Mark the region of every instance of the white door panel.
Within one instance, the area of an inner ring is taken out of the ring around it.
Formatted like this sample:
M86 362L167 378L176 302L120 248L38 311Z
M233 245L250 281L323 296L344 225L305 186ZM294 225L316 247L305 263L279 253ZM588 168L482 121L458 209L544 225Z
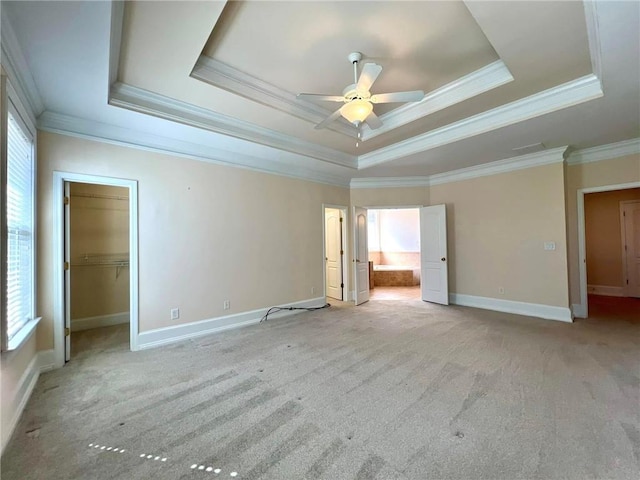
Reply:
M342 300L342 261L341 252L342 248L341 241L341 224L340 211L337 209L326 209L325 214L325 245L326 253L325 260L326 264L327 296L340 300Z
M354 239L355 249L354 253L355 267L355 294L356 292L355 304L359 305L369 300L369 278L368 255L367 226L367 210L360 207L354 207Z
M422 300L448 305L448 274L446 220L446 205L436 205L420 208L421 277L421 286Z
M71 220L70 215L70 182L64 182L64 193L66 200L64 206L64 260L67 267L64 270L64 283L65 293L64 297L65 307L65 361L70 361L71 345L71 270L70 245L71 241L70 230L70 224Z

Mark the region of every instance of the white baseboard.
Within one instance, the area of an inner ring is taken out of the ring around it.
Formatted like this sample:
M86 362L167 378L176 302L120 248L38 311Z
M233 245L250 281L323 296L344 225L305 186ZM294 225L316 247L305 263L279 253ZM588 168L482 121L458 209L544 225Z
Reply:
M587 285L587 291L589 294L593 294L607 296L620 297L624 297L624 288L620 286L620 287L616 286L594 285Z
M138 335L138 349L142 350L214 333L259 323L269 308L261 309L220 317L143 332ZM303 307L310 308L323 306L326 302L325 296L297 302L279 305L281 307ZM268 319L279 318L301 312L296 310L286 310L270 314Z
M40 373L41 373L57 368L55 357L55 352L52 348L51 350L47 350L38 352L38 361L39 369Z
M587 314L586 310L585 305L581 304L572 304L572 310L574 317L581 318L587 318Z
M566 322L573 322L572 314L569 308L522 302L483 297L454 293L450 293L449 300L453 304L503 312L510 313Z
M130 319L130 312L121 312L119 313L76 319L71 319L71 331L74 332L96 328L111 326L120 324L129 323Z
M36 353L23 373L17 384L14 397L8 401L8 405L3 405L2 408L5 415L9 412L11 419L8 425L2 428L2 434L0 454L3 452L11 437L38 381L40 373L55 368L54 356L54 350L47 350Z

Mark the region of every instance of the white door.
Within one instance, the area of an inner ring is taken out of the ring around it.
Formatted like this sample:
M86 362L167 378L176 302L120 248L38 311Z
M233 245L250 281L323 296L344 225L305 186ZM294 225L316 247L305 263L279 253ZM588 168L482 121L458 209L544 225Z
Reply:
M342 261L342 256L343 252L342 245L342 218L339 209L326 208L325 211L325 252L326 288L327 296L343 301Z
M71 352L71 340L70 336L71 330L71 270L70 245L71 240L70 235L70 183L65 181L64 186L64 263L64 293L65 333L65 361L69 361Z
M360 207L354 207L354 241L355 279L355 304L359 305L369 300L369 278L368 255L367 226L367 210Z
M446 205L438 205L420 208L420 232L421 254L421 286L422 300L447 305L449 304L448 293L447 243L446 220Z
M626 278L624 279L624 285L625 295L631 297L640 297L640 202L624 202L623 209L624 231L624 249L623 254L626 267Z

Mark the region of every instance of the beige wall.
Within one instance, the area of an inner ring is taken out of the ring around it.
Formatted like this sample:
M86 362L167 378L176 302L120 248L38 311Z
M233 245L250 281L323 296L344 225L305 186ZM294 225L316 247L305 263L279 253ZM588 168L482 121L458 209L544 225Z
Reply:
M359 188L351 190L351 203L353 206L366 207L387 207L418 206L429 205L429 189L425 187L408 187L406 188L400 187L398 188L367 188L361 189Z
M139 308L140 332L171 325L192 322L316 297L322 290L323 271L322 204L348 204L348 189L202 162L130 148L43 132L39 138L38 200L39 214L38 236L39 312L43 319L38 331L38 348L45 349L53 348L52 218L54 203L52 197L52 174L54 170L133 179L138 180L139 232ZM180 320L170 321L171 307L180 307ZM223 311L223 302L230 299L231 310Z
M127 188L104 185L96 185L72 182L71 186L70 216L71 293L71 322L82 319L121 313L129 311L129 269L95 264L101 260L98 256L119 254L115 257L107 257L117 259L128 259L129 241L129 205Z
M1 386L0 393L0 430L1 444L3 449L9 439L11 432L11 428L17 414L27 385L23 382L30 380L24 377L27 373L28 368L32 362L36 359L36 339L34 334L32 337L23 344L20 349L9 354L3 353L0 370L0 382ZM39 365L31 366L38 370Z
M570 292L571 304L580 304L579 277L577 199L577 193L579 189L640 182L640 155L635 154L615 159L567 166L566 185L567 226Z
M447 204L449 278L449 290L454 293L563 307L568 307L568 293L565 214L564 207L564 169L561 163L429 187L369 189L353 189L351 193L352 205L380 206L387 205L430 205ZM542 248L547 241L556 242L556 251L546 251ZM505 288L505 294L499 294L499 287Z
M587 266L587 281L589 285L623 287L622 239L620 217L620 202L631 200L640 200L640 188L631 189L619 190L586 194L584 199L585 219L585 235Z

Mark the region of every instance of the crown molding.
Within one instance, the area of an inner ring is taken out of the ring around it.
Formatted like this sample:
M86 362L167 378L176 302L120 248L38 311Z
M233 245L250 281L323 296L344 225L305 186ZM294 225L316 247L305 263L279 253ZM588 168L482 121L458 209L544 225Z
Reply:
M44 110L44 104L17 38L9 20L8 16L5 12L0 18L1 57L0 62L5 70L10 80L13 84L22 102L27 105L30 112L32 122L35 124L36 119Z
M587 31L588 41L593 74L602 80L602 69L601 48L599 26L598 21L597 4L596 0L585 0L583 1Z
M311 102L297 99L295 94L234 68L224 63L201 54L192 72L191 77L220 88L315 124L319 123L333 112ZM326 128L353 138L357 130L354 126L345 121L339 121L330 123Z
M38 118L38 129L45 131L94 140L106 143L124 146L186 158L220 165L238 167L260 172L337 186L348 187L349 181L348 177L329 174L312 169L303 165L304 159L297 156L288 161L261 158L244 154L240 152L218 149L210 145L199 144L143 132L132 129L94 121L87 119L46 111Z
M352 178L350 182L350 188L355 189L378 188L399 188L422 187L426 187L430 185L429 180L431 176L413 176L411 177L374 177Z
M570 155L567 161L568 165L574 165L594 162L598 161L614 159L630 155L640 155L640 138L637 138L615 143L584 149L573 151Z
M362 128L364 140L370 139L421 118L439 111L510 82L515 79L502 60L498 60L435 90L426 94L422 102L408 103L385 114L380 117L383 122L383 126L373 131L366 123Z
M595 75L591 74L510 103L451 124L360 156L357 168L362 169L418 153L517 123L597 98L601 97L603 93L600 81Z
M124 1L115 0L111 2L110 31L109 56L109 87L118 81L119 69L120 55L124 17Z
M122 83L116 83L111 87L109 100L108 104L153 116L226 135L324 161L330 163L350 168L357 168L357 157L329 148L290 136L241 120L155 93Z
M543 151L465 168L428 176L410 177L364 178L353 178L350 183L350 188L387 188L410 187L426 187L467 180L551 164L564 162L568 150L566 146Z

